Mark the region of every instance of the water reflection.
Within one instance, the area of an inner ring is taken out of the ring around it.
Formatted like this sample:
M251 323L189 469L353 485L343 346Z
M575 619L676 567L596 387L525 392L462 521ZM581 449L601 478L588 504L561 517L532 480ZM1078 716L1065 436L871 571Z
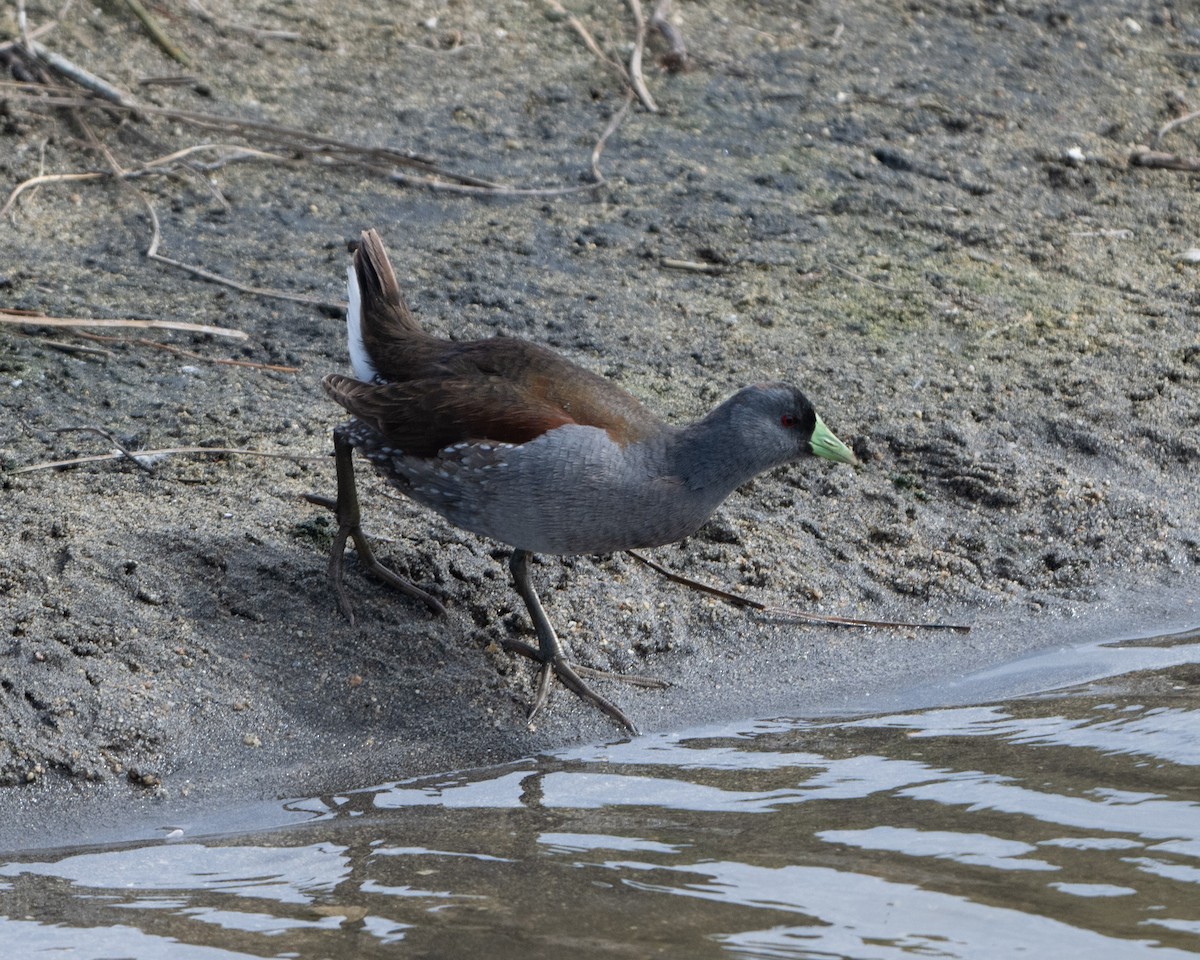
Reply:
M1200 952L1200 672L1185 663L1141 678L1135 695L1125 683L1070 696L822 721L774 720L576 749L502 768L396 782L375 789L291 803L313 819L307 826L204 840L198 838L14 858L0 866L0 945L8 956L215 958L309 955L348 957L392 956L399 941L421 956L618 956L820 958L1071 956L1172 959Z

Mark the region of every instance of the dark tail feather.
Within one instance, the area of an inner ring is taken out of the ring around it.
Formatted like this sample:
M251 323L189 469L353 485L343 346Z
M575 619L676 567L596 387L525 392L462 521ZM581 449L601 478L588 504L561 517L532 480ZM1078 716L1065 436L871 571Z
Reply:
M362 333L369 352L375 354L374 345L410 333L422 332L405 303L381 238L375 228L362 232L361 240L354 253L353 261L362 300Z

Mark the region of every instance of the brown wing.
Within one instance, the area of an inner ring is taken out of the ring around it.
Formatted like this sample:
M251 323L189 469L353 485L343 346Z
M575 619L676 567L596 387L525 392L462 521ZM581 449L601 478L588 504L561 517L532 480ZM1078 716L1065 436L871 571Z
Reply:
M571 422L605 429L616 443L623 444L646 438L664 429L664 424L639 401L613 382L576 364L547 348L524 340L497 337L492 339L454 344L456 354L446 358L446 366L457 374L473 381L478 377L503 380L519 386L521 396L530 402L557 410Z
M353 259L362 299L362 330L365 345L375 367L388 386L364 384L341 377L326 377L325 387L340 404L393 439L399 449L426 456L447 445L467 439L522 443L560 425L575 423L603 428L621 445L644 438L664 429L663 424L641 403L612 382L577 365L549 349L527 341L502 337L462 342L443 340L422 331L405 305L385 249L376 230L364 231Z
M388 344L387 379L396 381L385 386L364 384L342 377L325 378L326 389L346 409L385 432L402 431L408 442L395 444L402 449L435 451L446 445L466 439L521 443L563 424L574 423L603 428L620 444L645 438L663 429L663 424L645 406L615 384L538 345L523 340L502 338L459 343L423 337ZM426 439L421 431L433 431Z
M549 430L575 422L559 408L523 394L510 383L497 379L464 381L453 379L421 380L390 384L370 384L340 375L329 375L322 381L327 393L351 414L374 427L389 444L410 455L427 457L456 442L483 441L518 444L528 442Z

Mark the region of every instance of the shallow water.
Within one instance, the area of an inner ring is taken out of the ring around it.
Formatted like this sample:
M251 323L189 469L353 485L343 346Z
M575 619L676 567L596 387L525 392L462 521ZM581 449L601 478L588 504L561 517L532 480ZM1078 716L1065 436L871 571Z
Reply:
M0 948L5 956L204 958L264 957L487 956L830 958L1069 956L1166 959L1200 955L1200 631L1104 647L1152 668L1065 692L998 703L814 720L776 718L575 749L511 765L386 784L374 789L227 812L165 833L158 839L0 857Z

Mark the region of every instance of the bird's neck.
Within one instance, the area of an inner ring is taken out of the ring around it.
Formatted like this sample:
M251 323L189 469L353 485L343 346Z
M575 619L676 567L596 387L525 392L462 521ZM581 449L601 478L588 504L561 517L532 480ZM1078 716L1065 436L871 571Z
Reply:
M730 405L726 403L718 407L701 420L675 431L668 445L668 457L673 475L679 477L688 489L722 500L740 486L774 464L764 462L747 440L741 427L733 418Z

